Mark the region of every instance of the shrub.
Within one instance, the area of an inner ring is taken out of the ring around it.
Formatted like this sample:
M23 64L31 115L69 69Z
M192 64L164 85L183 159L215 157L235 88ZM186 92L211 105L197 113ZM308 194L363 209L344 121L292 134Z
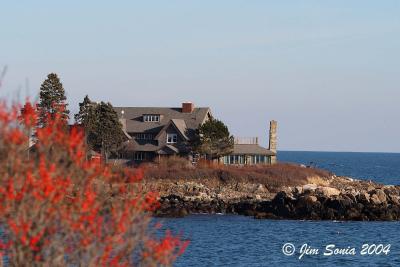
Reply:
M172 156L168 157L162 157L158 163L158 167L160 168L179 169L183 169L190 168L193 166L190 161L185 158L177 156Z
M183 251L188 243L168 232L163 239L155 238L152 234L153 230L149 226L151 211L158 207L157 194L141 192L140 182L144 172L136 169L122 169L115 171L106 165L85 160L86 156L82 133L74 126L69 132L61 116L49 117L47 125L36 130L36 146L28 149L28 136L37 122L37 113L34 105L28 102L24 106L22 115L18 116L19 106L7 107L5 103L0 103L0 227L5 230L8 241L0 240L0 252L5 252L12 266L30 265L35 266L95 266L170 265ZM112 186L115 181L119 182L117 193Z

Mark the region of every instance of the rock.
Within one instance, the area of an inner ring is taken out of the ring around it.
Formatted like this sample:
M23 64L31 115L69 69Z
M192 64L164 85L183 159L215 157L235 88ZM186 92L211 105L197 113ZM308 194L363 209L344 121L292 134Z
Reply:
M355 204L355 198L354 200L348 196L346 195L344 196L340 199L340 201L341 205L345 208L349 208L350 207L354 204Z
M254 191L255 194L266 193L268 193L268 191L266 187L264 185L260 184L259 184Z
M368 192L375 190L375 187L374 187L370 185L369 185L367 189Z
M307 184L303 186L303 192L311 192L315 191L318 187L316 184Z
M292 194L293 190L293 188L291 187L284 186L282 187L281 187L280 191L285 193L286 194Z
M336 217L335 210L331 208L326 208L323 212L323 219L330 220L334 220Z
M391 185L387 185L382 188L382 189L386 195L395 194L397 193L397 191L395 187Z
M317 197L312 195L306 197L306 201L310 203L314 203L318 201Z
M159 210L155 212L155 216L161 217L165 217L180 218L184 217L189 214L185 208L167 208L167 209L160 211L162 210Z
M278 219L280 218L275 215L271 213L261 212L257 212L254 214L254 218L257 219Z
M383 203L387 202L387 198L386 195L383 190L379 189L377 189L376 192L376 194L381 203Z
M318 192L325 196L326 197L328 197L340 195L341 192L337 189L332 187L319 187L317 188L317 192Z
M378 194L372 194L372 196L370 198L371 203L375 205L380 205L382 203L377 195Z
M248 181L242 182L223 182L211 183L207 181L203 182L182 181L178 183L164 182L157 187L161 191L160 198L160 208L155 212L155 216L165 216L180 217L195 213L227 213L251 216L258 219L287 219L340 220L400 220L400 186L385 186L365 181L350 181L344 177L337 177L329 183L323 184L310 181L308 185L286 186L277 187L273 186L267 188L268 185Z
M303 192L303 187L301 186L296 186L294 189L294 193L298 194L302 194Z
M272 201L275 205L279 206L280 204L280 206L284 205L287 199L287 194L285 192L281 191L282 192L278 192L275 196Z
M346 215L346 219L353 220L362 220L362 218L361 214L358 210L354 209L349 209L348 211L347 209Z
M357 203L357 198L358 194L355 194L355 195L351 193L349 193L345 195L348 199L350 199L352 203Z
M198 198L202 201L211 201L211 197L206 193L200 192L198 196Z
M398 205L400 205L400 196L396 195L391 195L393 194L389 195L389 197L393 204Z
M359 198L361 202L365 203L369 203L370 201L370 194L366 192L362 194L360 194Z
M360 195L360 192L357 190L353 188L352 189L348 191L348 195L349 194L353 196L353 198L355 198Z

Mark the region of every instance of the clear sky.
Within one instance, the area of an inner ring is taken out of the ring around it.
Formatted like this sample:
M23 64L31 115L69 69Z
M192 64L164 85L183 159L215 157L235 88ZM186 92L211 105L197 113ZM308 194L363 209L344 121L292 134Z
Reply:
M0 92L1 96L16 97L18 91L21 98L28 94L36 97L41 83L49 72L56 72L62 79L72 111L76 112L78 102L87 94L94 100L110 101L114 106L179 106L182 101L190 100L198 106L210 106L215 116L223 120L236 136L260 136L263 145L267 144L268 121L274 119L278 121L279 150L359 151L400 152L400 0L323 1L212 0L150 1L38 1L3 1L0 5L0 67L7 65L8 69Z

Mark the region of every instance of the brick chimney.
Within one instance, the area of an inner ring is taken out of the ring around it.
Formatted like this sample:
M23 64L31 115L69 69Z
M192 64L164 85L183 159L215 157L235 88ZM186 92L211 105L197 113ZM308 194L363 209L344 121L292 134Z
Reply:
M269 150L270 150L276 154L277 152L277 121L273 120L271 122L270 120L269 138ZM276 156L272 156L271 159L271 163L276 163L277 158Z
M185 102L183 103L182 104L182 113L192 113L194 110L194 104L191 102Z

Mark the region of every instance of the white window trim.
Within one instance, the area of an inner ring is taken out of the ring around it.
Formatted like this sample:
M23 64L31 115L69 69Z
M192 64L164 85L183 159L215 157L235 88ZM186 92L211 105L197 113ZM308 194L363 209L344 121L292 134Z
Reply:
M171 133L173 134L168 134L167 132L167 144L173 144L177 143L177 134Z
M143 121L146 122L160 122L160 115L158 114L146 114L144 115L143 116Z
M145 160L144 159L144 152L135 152L134 155L134 160L139 161Z

